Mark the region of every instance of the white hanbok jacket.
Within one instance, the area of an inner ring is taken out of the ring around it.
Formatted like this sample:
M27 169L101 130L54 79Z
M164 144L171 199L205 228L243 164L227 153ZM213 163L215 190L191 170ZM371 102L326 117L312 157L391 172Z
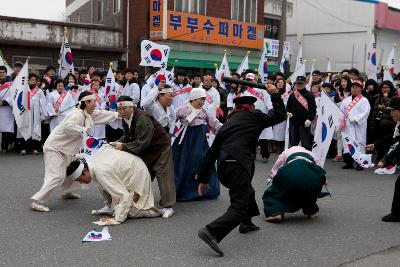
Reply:
M371 108L368 100L366 97L362 97L362 99L358 101L356 105L352 108L348 115L345 126L343 130L348 135L355 140L364 145L366 144L367 130L367 124L368 118ZM343 112L339 119L339 126L340 126L344 117L344 113L347 107L353 100L352 96L345 98L341 103L340 108ZM346 154L348 151L348 149L345 145L344 150ZM356 122L351 123L350 120L354 120Z
M89 170L93 179L98 182L101 187L111 196L115 219L122 223L127 217L131 207L145 210L154 207L154 199L151 184L151 176L145 164L141 158L127 152L117 150L110 146L106 146L89 164Z
M30 102L31 107L30 111L31 135L33 140L41 141L41 121L44 120L44 119L47 114L47 103L46 98L43 91L39 88L37 91L35 87L32 91L31 89ZM17 137L20 138L19 134Z
M161 105L157 99L158 93L158 88L154 87L150 93L146 98L142 99L142 105L143 109L153 115L154 118L164 127L169 127L170 131L170 133L173 133L174 128L176 119L175 110L173 106L167 107L166 112L164 109Z
M181 93L181 94L174 96L173 102L172 105L175 109L176 110L187 103L189 98L189 93ZM175 93L180 90L191 87L190 84L185 85L172 83L172 85L171 86L174 92Z
M212 86L209 90L205 89L207 94L209 95L212 101L211 102L211 103L206 99L203 107L215 116L218 114L216 114L217 106L221 105L220 104L220 95L218 91L218 90L213 87Z
M53 131L56 126L60 124L62 120L66 117L66 115L74 109L75 102L72 96L67 92L67 93L60 105L59 108L58 112L62 112L63 113L57 115L57 113L54 107L61 94L57 91L55 90L53 91L47 95L47 112L49 117L53 116L50 121L50 131Z
M87 133L94 137L98 139L104 139L105 137L105 124L99 124L92 127L92 129ZM96 106L95 110L104 110L106 109L106 105L107 99L105 95L105 92L99 90L97 94L97 95L99 98L99 100L96 99ZM93 93L94 93L92 90L88 90Z
M44 149L53 150L67 156L72 156L78 153L82 143L83 133L85 133L96 124L104 124L109 123L118 119L118 113L109 111L100 110L96 110L90 115L85 112L85 111L75 107L71 112L66 115L64 120L51 132L44 145Z
M9 89L4 89L0 91L0 101L5 101L10 105L6 106L0 106L0 133L3 132L8 132L13 133L14 131L14 116L12 110L12 101Z
M130 96L133 100L134 104L138 105L138 104L140 101L140 88L138 84L133 82L131 83L127 82L123 89L121 93L121 95Z

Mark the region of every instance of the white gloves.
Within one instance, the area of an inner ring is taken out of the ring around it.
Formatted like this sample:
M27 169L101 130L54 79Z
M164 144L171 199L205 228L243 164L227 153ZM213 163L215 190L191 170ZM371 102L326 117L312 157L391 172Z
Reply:
M307 119L304 123L304 126L307 128L311 126L311 121Z
M289 112L287 112L287 116L289 119L294 116L293 115L293 114Z

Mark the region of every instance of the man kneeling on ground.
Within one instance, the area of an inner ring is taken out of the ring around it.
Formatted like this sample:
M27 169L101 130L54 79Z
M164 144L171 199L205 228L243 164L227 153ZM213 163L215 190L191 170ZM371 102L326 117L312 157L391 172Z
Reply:
M154 207L154 201L153 192L151 186L151 179L149 171L143 161L138 157L129 153L117 150L110 146L106 146L102 151L98 152L92 161L85 162L80 160L75 160L71 162L67 168L67 177L72 180L87 184L94 180L111 196L114 213L114 218L107 218L102 221L107 225L114 225L119 224L125 221L127 217L131 218L148 217L158 217L160 215Z

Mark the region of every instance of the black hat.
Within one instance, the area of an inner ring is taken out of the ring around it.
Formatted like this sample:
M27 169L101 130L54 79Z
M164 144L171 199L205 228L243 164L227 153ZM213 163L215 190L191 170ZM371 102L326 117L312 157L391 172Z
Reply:
M252 96L242 96L240 97L234 98L233 103L238 105L243 104L254 104L257 100L257 98Z
M395 109L400 110L400 98L396 96L395 96L391 98L389 105L390 106L386 108L388 109Z
M303 76L297 76L296 81L293 83L306 83L306 78Z

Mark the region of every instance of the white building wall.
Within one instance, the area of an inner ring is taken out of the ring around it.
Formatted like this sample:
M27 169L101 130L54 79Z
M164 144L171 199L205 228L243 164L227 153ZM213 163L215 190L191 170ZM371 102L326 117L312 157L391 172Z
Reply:
M309 61L305 70L310 71L312 58L316 58L316 67L322 71L326 70L328 54L331 58L332 71L339 71L346 68L356 67L362 72L364 71L366 47L369 41L371 31L374 24L374 18L375 8L374 4L348 0L294 0L293 17L287 19L287 40L291 42L292 54L290 58L291 68L291 72L294 69L298 47L298 42L302 42L303 50L303 58Z

